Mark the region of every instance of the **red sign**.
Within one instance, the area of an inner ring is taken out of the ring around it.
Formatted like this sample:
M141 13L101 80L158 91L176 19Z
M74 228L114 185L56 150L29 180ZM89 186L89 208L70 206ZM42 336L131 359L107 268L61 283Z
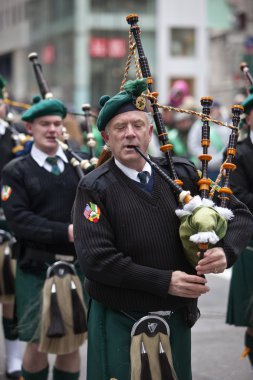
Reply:
M103 58L107 56L107 42L106 38L102 38L92 37L90 38L89 47L89 53L91 57L98 58Z
M120 38L108 38L92 37L90 38L89 47L89 53L91 57L98 58L103 58L107 57L114 58L121 58L125 56L126 54L126 43L124 39Z
M55 60L55 49L54 45L48 44L49 45L45 45L42 50L42 63L47 64L52 64Z
M108 47L107 45L108 51L108 56L114 58L121 58L125 56L126 54L126 43L124 39L120 38L110 38L112 39L108 39Z

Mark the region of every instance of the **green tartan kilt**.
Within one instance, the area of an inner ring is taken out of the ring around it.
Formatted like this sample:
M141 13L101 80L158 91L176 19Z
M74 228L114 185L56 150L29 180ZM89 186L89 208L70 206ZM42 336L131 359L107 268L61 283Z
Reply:
M226 322L233 325L238 326L253 327L253 239L250 243L246 248L240 255L237 260L233 267L232 271L232 275L230 285L228 301Z
M88 346L87 369L87 380L107 380L114 378L121 380L130 380L130 353L131 331L132 327L136 320L131 319L124 314L120 312L105 308L102 304L94 300L90 300L88 316ZM170 329L170 341L172 352L174 367L179 380L192 380L191 367L191 329L186 326L182 311L176 311L170 318L166 317L165 318L169 325ZM139 314L138 319L147 314Z
M35 275L21 269L18 261L16 272L16 312L18 323L18 328L19 340L27 342L38 342L40 334L40 318L42 310L42 292L45 280L46 280L46 273L48 266L42 263L41 271ZM84 277L80 272L79 266L75 265L79 278L83 285Z

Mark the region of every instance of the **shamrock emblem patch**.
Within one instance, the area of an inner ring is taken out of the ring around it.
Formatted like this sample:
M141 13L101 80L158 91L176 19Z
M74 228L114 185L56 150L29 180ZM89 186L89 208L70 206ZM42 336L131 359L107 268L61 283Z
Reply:
M84 210L84 214L85 218L92 222L97 223L99 220L101 212L99 207L95 204L91 202L88 205L87 203Z

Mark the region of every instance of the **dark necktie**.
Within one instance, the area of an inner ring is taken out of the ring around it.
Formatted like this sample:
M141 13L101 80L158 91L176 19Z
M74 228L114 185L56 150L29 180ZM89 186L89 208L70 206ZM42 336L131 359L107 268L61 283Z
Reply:
M61 174L60 168L59 167L57 163L58 159L56 156L54 157L47 157L46 160L51 166L51 173L55 174L53 175L57 175Z
M147 185L148 176L148 172L146 171L141 171L143 172L139 172L137 175L138 179L139 177L140 183L141 183L145 185L146 183Z

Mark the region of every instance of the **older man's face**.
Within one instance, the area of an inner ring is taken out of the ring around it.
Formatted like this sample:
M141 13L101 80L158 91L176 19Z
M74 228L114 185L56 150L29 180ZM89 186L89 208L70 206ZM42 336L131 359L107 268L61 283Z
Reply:
M149 124L146 113L139 111L129 111L118 115L111 119L107 126L107 130L102 132L102 135L104 139L109 145L114 157L127 167L140 171L142 170L145 164L145 160L132 148L137 146L143 153L147 152L153 129L153 126Z

